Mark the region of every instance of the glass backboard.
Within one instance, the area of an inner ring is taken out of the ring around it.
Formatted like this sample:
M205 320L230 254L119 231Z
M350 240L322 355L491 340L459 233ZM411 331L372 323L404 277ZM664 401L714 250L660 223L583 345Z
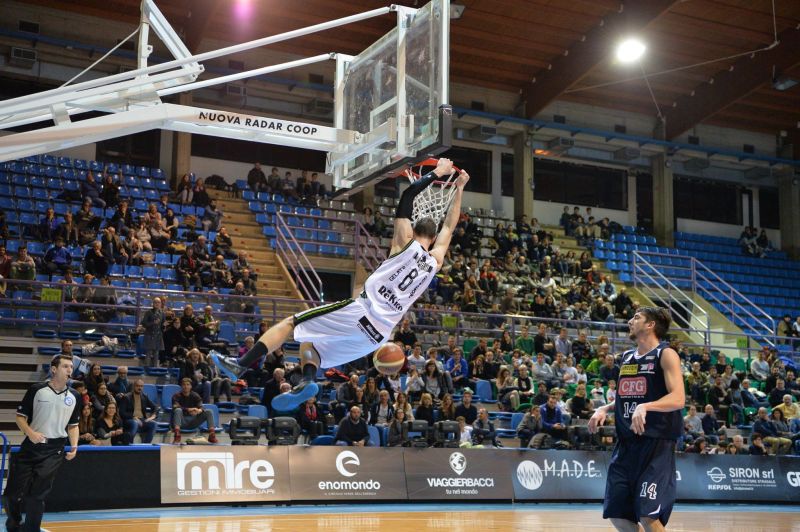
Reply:
M335 188L356 190L377 179L395 174L414 161L436 155L450 147L451 133L449 98L449 0L433 0L424 7L417 9L398 7L398 25L357 57L341 56L337 59L335 106L335 128L359 132L358 142L328 154L327 172L333 175Z

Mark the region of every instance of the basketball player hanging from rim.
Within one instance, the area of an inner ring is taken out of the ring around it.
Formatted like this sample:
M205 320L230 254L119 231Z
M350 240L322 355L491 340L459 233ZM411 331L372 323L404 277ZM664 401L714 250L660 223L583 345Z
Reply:
M435 169L411 184L402 194L396 210L390 255L366 280L362 293L357 297L318 307L288 317L265 332L251 349L240 359L212 355L212 360L221 372L235 379L249 366L263 356L277 349L292 336L300 345L299 353L302 367L303 379L290 393L281 394L272 400L272 407L279 411L291 411L318 393L318 387L314 381L319 367L326 368L337 366L367 355L389 341L391 331L424 292L435 275L441 267L460 214L462 193L469 176L464 170L454 180L455 190L441 230L436 232L440 220L425 216L418 218L412 226L415 198L435 181L453 176L456 171L451 160L443 158L438 160Z
M638 531L640 522L646 531L663 531L670 516L676 496L676 477L675 454L676 442L683 430L681 410L685 405L684 383L678 353L668 346L667 335L671 320L668 310L657 307L641 307L629 321L630 339L636 342L636 348L623 353L615 401L597 409L589 422L589 431L595 433L604 422L608 413L614 411L617 439L609 466L604 501L603 518L610 519L618 531Z

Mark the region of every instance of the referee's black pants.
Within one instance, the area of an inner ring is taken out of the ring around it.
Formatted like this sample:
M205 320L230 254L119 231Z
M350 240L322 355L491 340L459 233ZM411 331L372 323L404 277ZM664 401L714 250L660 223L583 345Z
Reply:
M39 532L45 505L45 500L52 488L56 474L64 460L64 446L67 439L52 440L42 444L32 444L27 438L21 446L20 451L12 456L7 483L2 499L7 518L6 527L8 531ZM22 522L22 513L26 514L24 524Z

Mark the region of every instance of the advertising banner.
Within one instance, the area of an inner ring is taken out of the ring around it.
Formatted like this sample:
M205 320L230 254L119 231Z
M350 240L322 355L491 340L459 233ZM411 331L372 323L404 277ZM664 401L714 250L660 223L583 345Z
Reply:
M291 472L291 492L293 500L309 501L314 500L357 500L362 503L371 500L407 500L407 495L402 453L396 449L361 447L305 447L291 446L289 452L289 468Z
M160 446L161 483L161 503L249 502L282 501L291 499L287 447L245 446Z
M604 498L607 469L610 453L604 452L523 451L508 451L504 454L510 455L510 476L513 484L515 500L600 500Z
M780 459L773 457L722 455L716 456L688 454L677 454L676 463L678 472L677 497L681 500L771 501L793 501L790 481L782 472ZM795 494L795 501L800 493L799 489ZM786 459L785 465L789 465L791 459ZM796 465L800 461L792 460Z
M404 449L403 455L409 500L465 500L469 499L492 500L510 500L514 494L509 473L512 452L487 449L449 449L429 448L427 449Z

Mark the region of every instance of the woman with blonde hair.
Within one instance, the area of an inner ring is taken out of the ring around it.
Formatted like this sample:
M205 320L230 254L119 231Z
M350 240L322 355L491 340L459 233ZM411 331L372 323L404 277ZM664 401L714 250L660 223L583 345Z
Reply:
M507 366L502 366L498 374L496 382L498 396L499 400L506 409L515 412L520 403L519 389L511 372Z

